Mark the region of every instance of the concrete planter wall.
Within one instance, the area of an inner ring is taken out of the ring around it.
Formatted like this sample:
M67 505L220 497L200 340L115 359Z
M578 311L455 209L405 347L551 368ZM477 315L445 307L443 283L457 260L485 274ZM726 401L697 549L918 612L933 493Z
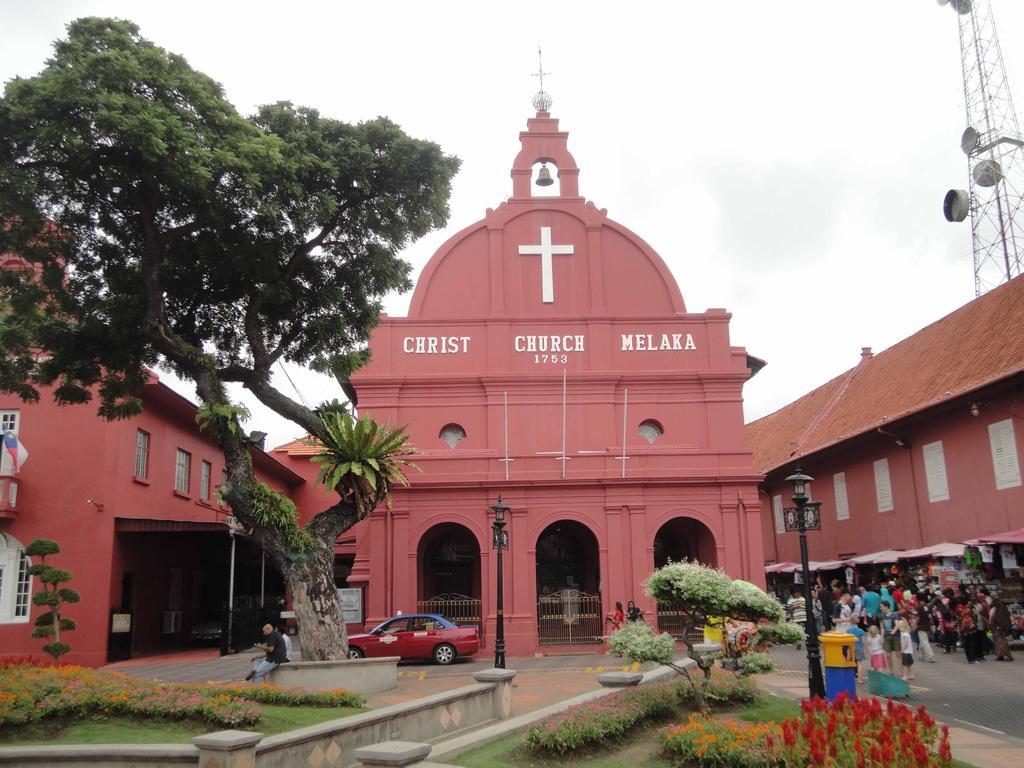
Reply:
M143 745L127 747L109 745L0 747L0 765L36 765L57 768L95 768L99 765L147 768L180 768L185 765L206 768L291 768L295 766L317 766L323 768L343 768L358 765L353 753L357 748L397 739L424 742L432 742L487 723L508 718L511 713L513 671L489 669L473 675L480 682L447 692L266 738L257 733L225 731L195 737L192 745Z
M269 676L269 683L290 687L299 686L311 690L320 690L340 688L359 693L367 694L393 690L397 685L397 666L399 656L330 661L289 662L274 669Z

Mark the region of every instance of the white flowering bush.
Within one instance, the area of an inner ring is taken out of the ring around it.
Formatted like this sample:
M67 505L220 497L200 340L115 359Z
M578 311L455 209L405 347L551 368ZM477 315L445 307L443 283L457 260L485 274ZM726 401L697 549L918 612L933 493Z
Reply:
M733 582L725 573L696 562L672 562L654 571L645 581L643 586L646 594L660 602L669 603L683 603L688 611L705 616L725 616Z
M732 579L724 572L699 563L683 561L670 563L654 571L644 582L645 593L658 602L670 604L679 610L682 621L682 641L690 658L694 660L705 677L698 688L685 666L666 662L688 679L699 707L703 712L707 712L706 691L711 679L711 671L717 659L723 656L721 649L709 652L703 649L699 651L689 640L696 628L712 621L725 624L726 620L757 623L762 622L778 623L785 617L781 604L755 585L745 581ZM627 638L622 641L623 652L633 660L641 660L632 654L651 641L639 633L633 639ZM731 650L723 662L738 672L741 668L740 660L745 650ZM751 661L748 674L753 674L758 669L766 669L766 658ZM770 637L765 637L760 645L770 644Z
M767 674L771 672L775 669L775 664L769 655L765 653L748 653L741 656L737 661L736 673L741 676L747 676L757 674Z
M661 664L671 664L676 658L676 642L672 635L665 633L658 635L644 622L627 622L622 628L612 634L609 641L612 652L628 657L632 661L641 663L654 662Z
M766 620L778 623L784 619L784 608L777 600L755 585L741 580L732 581L729 597L729 605L725 615L737 618L745 618L749 620Z
M799 646L804 640L804 632L797 625L784 622L777 622L758 626L753 643L755 647L775 645L794 645Z

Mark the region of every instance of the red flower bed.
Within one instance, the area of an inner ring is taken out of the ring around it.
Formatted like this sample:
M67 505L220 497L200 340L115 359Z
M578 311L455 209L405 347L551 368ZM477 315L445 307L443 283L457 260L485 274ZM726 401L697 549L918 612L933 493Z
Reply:
M915 710L888 700L884 706L878 699L865 698L852 702L843 694L831 705L820 699L802 702L802 716L782 722L782 744L778 746L782 764L831 768L925 768L950 766L952 762L947 726L939 727L923 706Z

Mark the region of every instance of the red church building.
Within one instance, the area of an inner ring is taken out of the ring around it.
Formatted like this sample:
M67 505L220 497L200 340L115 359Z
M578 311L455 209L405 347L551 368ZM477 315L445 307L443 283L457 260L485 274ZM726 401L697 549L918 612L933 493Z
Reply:
M602 642L605 614L631 599L653 616L657 607L642 594L645 576L670 559L694 558L763 586L764 577L757 476L743 435L742 386L762 363L729 342L729 314L720 308L688 313L677 283L658 254L645 241L579 195L579 170L556 119L540 110L520 135L521 148L512 165L512 197L452 237L430 258L414 291L408 317L384 317L371 340L372 362L354 377L360 414L408 427L422 473L412 473L412 487L396 490L393 508L379 510L355 530L348 585L363 587L367 625L402 611L432 610L481 624L486 644L493 638L496 604L496 559L491 543L492 506L500 496L509 507L510 551L505 558L505 627L510 655ZM296 442L278 449L299 473L310 449ZM543 183L556 178L553 195L540 195Z
M764 583L758 480L743 433L742 386L763 363L730 343L727 311L688 312L674 278L653 248L579 194L579 171L556 119L540 110L520 135L522 147L512 166L512 197L451 238L434 254L417 284L408 317L384 317L371 338L372 362L354 378L360 413L408 427L422 472L385 507L343 535L337 543L336 582L362 598L350 615L352 631L399 613L426 610L481 625L485 647L493 643L496 608L496 559L490 545L491 507L501 497L509 507L510 550L505 557L505 621L508 653L514 655L601 643L614 602L635 602L671 630L672 607L657 607L643 595L642 582L655 567L682 558L694 558L760 585ZM68 610L79 626L70 636L69 662L100 666L112 655L138 654L182 646L208 616L217 617L233 580L236 605L282 594L281 580L242 535L235 536L235 569L226 509L215 499L224 464L218 447L195 428L195 406L154 378L145 388L143 415L125 422L103 422L91 407L58 407L46 396L36 405L0 395L0 418L32 454L23 467L0 465L0 657L41 653L29 630L35 615L23 547L36 537L56 538L63 549L53 563L70 571L83 601ZM305 518L329 506L331 496L316 484L310 446L298 440L268 453L252 447L258 478L289 495Z
M1024 528L1024 495L1020 459L1024 452L1024 282L1016 277L875 356L866 348L858 365L774 413L748 425L747 436L759 471L766 475L761 491L765 555L770 563L800 562L797 535L784 533L782 510L790 505L791 490L784 481L798 463L812 477L811 498L822 502L821 530L807 533L811 561L836 561L892 550L913 550L949 542L954 543Z

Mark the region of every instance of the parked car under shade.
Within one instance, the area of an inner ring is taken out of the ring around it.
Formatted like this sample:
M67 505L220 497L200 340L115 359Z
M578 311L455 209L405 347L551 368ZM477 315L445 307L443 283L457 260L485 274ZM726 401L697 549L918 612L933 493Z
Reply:
M434 614L414 614L392 617L366 633L354 635L349 638L349 658L398 656L404 659L432 659L435 663L443 665L451 664L456 658L473 656L479 649L478 627L474 626L459 626L443 616Z

